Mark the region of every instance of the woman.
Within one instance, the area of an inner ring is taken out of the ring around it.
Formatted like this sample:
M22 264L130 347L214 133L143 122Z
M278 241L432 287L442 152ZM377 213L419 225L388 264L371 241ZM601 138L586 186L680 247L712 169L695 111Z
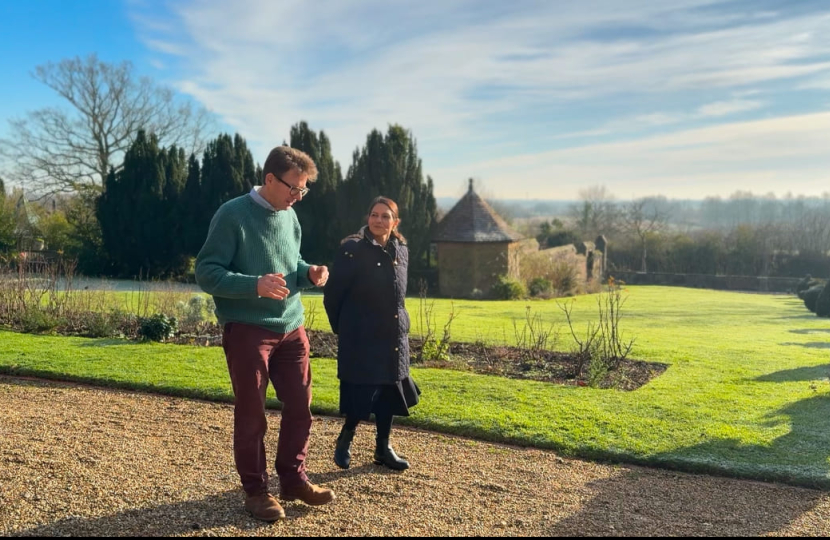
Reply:
M389 198L377 197L369 207L368 224L357 233L343 240L325 289L324 305L332 329L338 336L338 377L340 381L340 410L347 418L337 441L334 459L339 468L348 469L351 459L351 444L359 422L368 420L371 413L375 413L377 433L374 463L396 470L409 469L409 463L397 455L388 443L394 415L408 416L410 407L418 403L419 390L409 376L409 317L404 305L407 282L408 251L404 237L397 230L400 222L397 204Z

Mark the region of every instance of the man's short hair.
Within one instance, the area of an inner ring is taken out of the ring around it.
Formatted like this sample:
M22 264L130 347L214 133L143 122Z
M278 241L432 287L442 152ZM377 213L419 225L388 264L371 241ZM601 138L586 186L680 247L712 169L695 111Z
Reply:
M270 152L263 167L263 175L262 182L265 183L265 177L270 173L280 177L290 170L295 169L307 175L309 182L313 182L317 179L318 171L316 165L309 155L300 150L283 145L275 148Z

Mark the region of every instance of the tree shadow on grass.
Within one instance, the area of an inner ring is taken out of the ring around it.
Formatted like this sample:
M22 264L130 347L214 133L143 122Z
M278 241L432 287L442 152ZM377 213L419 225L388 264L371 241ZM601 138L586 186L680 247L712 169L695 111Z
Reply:
M811 342L807 343L789 342L785 342L780 345L787 346L799 346L807 348L822 349L830 349L830 342Z
M755 378L754 381L763 382L785 382L812 381L826 379L830 373L830 364L818 366L804 367L780 371Z
M691 465L692 470L699 469L703 472L785 483L819 489L830 490L830 396L823 393L790 404L766 416L768 426L772 428L785 424L789 426L789 431L768 444L746 444L737 439L727 439L713 440L681 449L656 457L657 462L666 462L669 467L675 462ZM783 372L779 377L812 376L816 373L804 371L799 373Z
M578 530L585 535L686 535L724 536L738 534L753 536L777 532L816 507L826 494L820 491L770 484L665 472L656 473L633 469L613 478L593 482L595 497L575 514L555 524L550 531L551 537ZM790 484L809 488L830 489L830 397L819 395L790 404L768 416L771 424L781 422L784 415L789 419L791 430L768 445L746 444L737 439L712 440L655 456L650 464L664 468ZM785 373L781 377L799 376Z
M800 298L794 297L780 296L782 297L775 297L774 300L781 302L785 306L799 306L804 307L804 302Z
M82 347L100 347L132 345L144 345L147 343L115 338L86 338L88 339L79 345Z
M821 333L830 333L830 328L812 328L810 329L793 329L789 330L789 332L797 334L805 335Z

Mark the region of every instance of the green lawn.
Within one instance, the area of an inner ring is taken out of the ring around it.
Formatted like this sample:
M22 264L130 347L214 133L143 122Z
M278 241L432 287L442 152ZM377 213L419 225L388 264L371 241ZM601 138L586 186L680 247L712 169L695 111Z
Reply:
M626 392L512 380L444 370L414 369L413 374L424 392L421 403L403 423L453 433L555 449L568 455L623 461L830 488L830 358L830 320L816 318L794 297L735 293L663 287L629 287L622 330L637 340L632 357L671 364L664 374L636 392ZM97 382L103 384L215 399L231 399L222 349L29 335L0 332L0 372ZM569 347L563 315L554 301L479 302L457 301L453 304L458 317L452 328L455 340L513 340L513 320L523 321L527 305L547 322L560 325L560 348ZM319 415L337 412L337 383L333 359L314 359L314 408ZM594 297L578 297L574 313L578 326L595 318L596 304ZM327 328L317 295L305 297L309 306L318 305L314 327ZM434 300L439 327L451 307L448 300ZM415 330L419 299L407 300Z

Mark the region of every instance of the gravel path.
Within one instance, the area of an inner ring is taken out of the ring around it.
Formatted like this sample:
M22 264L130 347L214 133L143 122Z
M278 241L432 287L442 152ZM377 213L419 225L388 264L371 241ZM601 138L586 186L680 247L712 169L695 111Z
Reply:
M286 504L287 521L271 525L252 520L242 509L242 496L231 457L232 407L227 405L0 376L0 535L52 536L192 536L313 536L406 535L495 536L623 535L627 536L830 535L830 493L786 486L564 459L552 452L503 446L397 427L392 435L396 451L410 458L414 468L399 474L372 465L373 426L361 426L356 439L352 470L337 470L330 457L340 425L339 419L316 417L308 462L313 481L335 489L338 499L331 505L314 509L297 502ZM268 459L272 459L279 413L269 413Z

